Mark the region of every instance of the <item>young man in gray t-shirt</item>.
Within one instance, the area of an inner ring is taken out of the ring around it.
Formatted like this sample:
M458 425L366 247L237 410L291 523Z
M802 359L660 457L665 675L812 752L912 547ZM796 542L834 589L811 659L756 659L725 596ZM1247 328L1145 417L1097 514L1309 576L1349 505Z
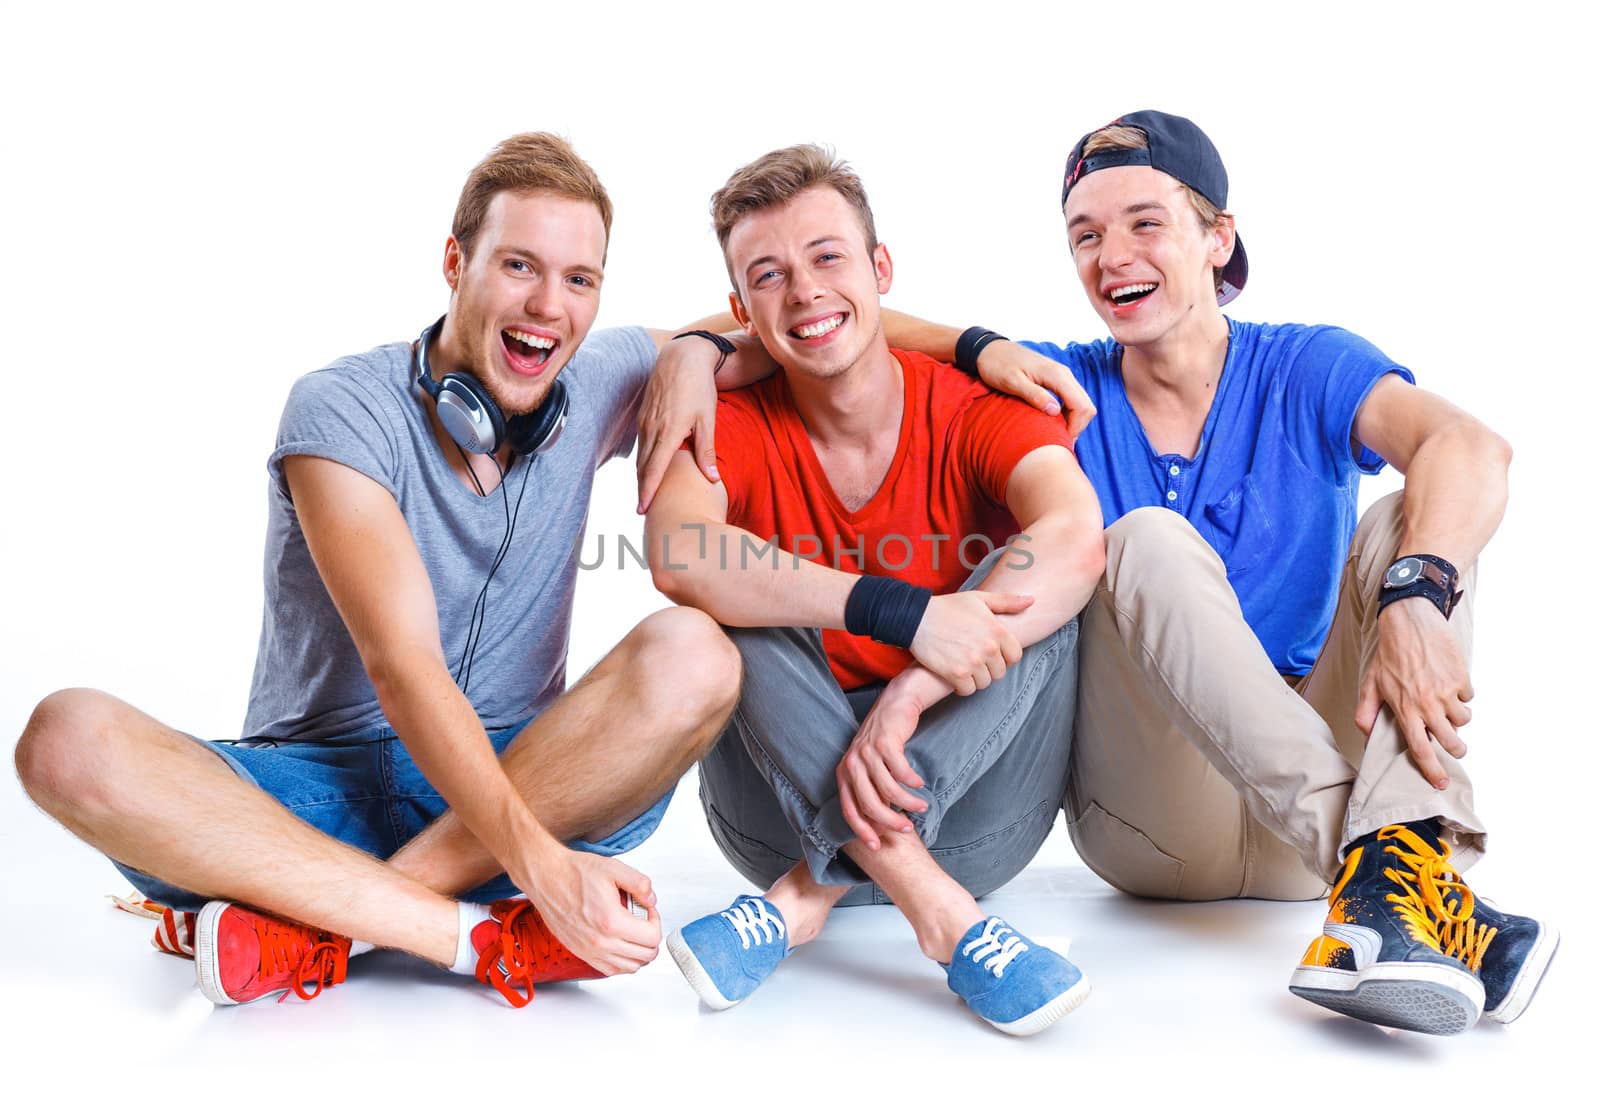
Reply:
M444 255L449 311L414 343L385 345L301 378L290 395L271 457L264 622L243 740L207 743L174 730L106 694L76 689L49 696L36 708L16 752L22 783L43 808L116 862L150 899L169 906L163 949L194 951L201 990L220 1005L291 991L307 997L343 979L352 948L396 947L487 982L520 1007L539 982L635 971L655 957L661 934L650 880L614 859L652 832L679 777L717 737L738 694L739 658L709 616L679 607L646 618L570 692L563 689L577 554L595 468L632 448L637 403L666 333L624 328L585 339L597 310L612 207L594 172L559 138L528 133L503 142L468 176ZM706 384L717 358L711 338L678 343L683 377Z

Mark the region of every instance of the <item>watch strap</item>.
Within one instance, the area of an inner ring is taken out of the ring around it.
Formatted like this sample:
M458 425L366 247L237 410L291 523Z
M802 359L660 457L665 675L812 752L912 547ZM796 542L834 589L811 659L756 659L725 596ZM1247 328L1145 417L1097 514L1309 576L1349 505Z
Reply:
M1408 558L1417 560L1421 565L1420 574L1404 586L1389 586L1386 581L1378 596L1378 611L1399 600L1419 596L1428 598L1448 620L1464 592L1456 587L1458 572L1452 563L1438 556L1421 553L1413 553L1396 559L1396 563Z

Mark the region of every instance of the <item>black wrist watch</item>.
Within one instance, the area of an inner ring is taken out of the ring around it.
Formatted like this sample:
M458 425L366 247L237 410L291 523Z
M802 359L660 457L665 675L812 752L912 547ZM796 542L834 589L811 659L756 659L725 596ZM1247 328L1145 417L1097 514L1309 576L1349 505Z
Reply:
M1415 554L1397 558L1385 573L1378 599L1378 611L1399 600L1417 596L1427 597L1448 620L1463 592L1457 588L1458 575L1455 566L1435 555Z

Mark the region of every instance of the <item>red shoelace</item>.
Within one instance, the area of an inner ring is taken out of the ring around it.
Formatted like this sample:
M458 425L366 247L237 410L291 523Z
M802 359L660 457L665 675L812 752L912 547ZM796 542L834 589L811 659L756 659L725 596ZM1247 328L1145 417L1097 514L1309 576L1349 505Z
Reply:
M259 943L260 961L257 977L264 982L277 979L281 973L293 973L293 979L289 987L279 998L280 1003L292 993L304 1000L312 1000L326 986L340 983L345 979L349 946L329 933L259 915L253 918ZM304 987L308 981L315 986L309 990Z
M476 971L477 979L496 988L514 1008L526 1007L534 995L533 984L564 980L601 977L600 973L577 957L555 938L531 903L524 898L494 903L490 913L499 923L499 934L479 953Z

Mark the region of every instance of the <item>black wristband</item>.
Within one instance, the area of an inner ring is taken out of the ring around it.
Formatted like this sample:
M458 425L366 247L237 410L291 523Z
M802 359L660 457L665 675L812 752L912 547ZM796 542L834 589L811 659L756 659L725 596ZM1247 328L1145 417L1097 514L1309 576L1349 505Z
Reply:
M736 345L726 337L710 331L698 329L682 332L673 336L671 340L675 340L687 337L697 337L702 338L714 344L719 351L721 355L717 364L714 368L714 374L720 370L726 362L728 356L736 353L737 349Z
M1380 589L1377 608L1378 615L1392 603L1412 597L1426 597L1448 620L1465 591L1456 585L1459 580L1458 573L1453 564L1438 556L1422 553L1414 553L1409 557L1432 563L1446 578L1449 587L1444 589L1428 578L1419 578L1403 586Z
M880 643L909 649L931 598L931 591L901 580L871 575L862 575L851 589L845 607L846 630L851 634L868 636Z
M1007 340L1005 336L979 326L973 326L962 332L957 341L953 366L973 378L980 378L977 362L979 354L990 342Z
M1447 596L1445 592L1430 583L1419 582L1403 588L1382 591L1379 596L1377 610L1379 614L1387 607L1397 601L1413 597L1423 597L1431 601L1447 620L1462 592L1457 590L1454 596Z

